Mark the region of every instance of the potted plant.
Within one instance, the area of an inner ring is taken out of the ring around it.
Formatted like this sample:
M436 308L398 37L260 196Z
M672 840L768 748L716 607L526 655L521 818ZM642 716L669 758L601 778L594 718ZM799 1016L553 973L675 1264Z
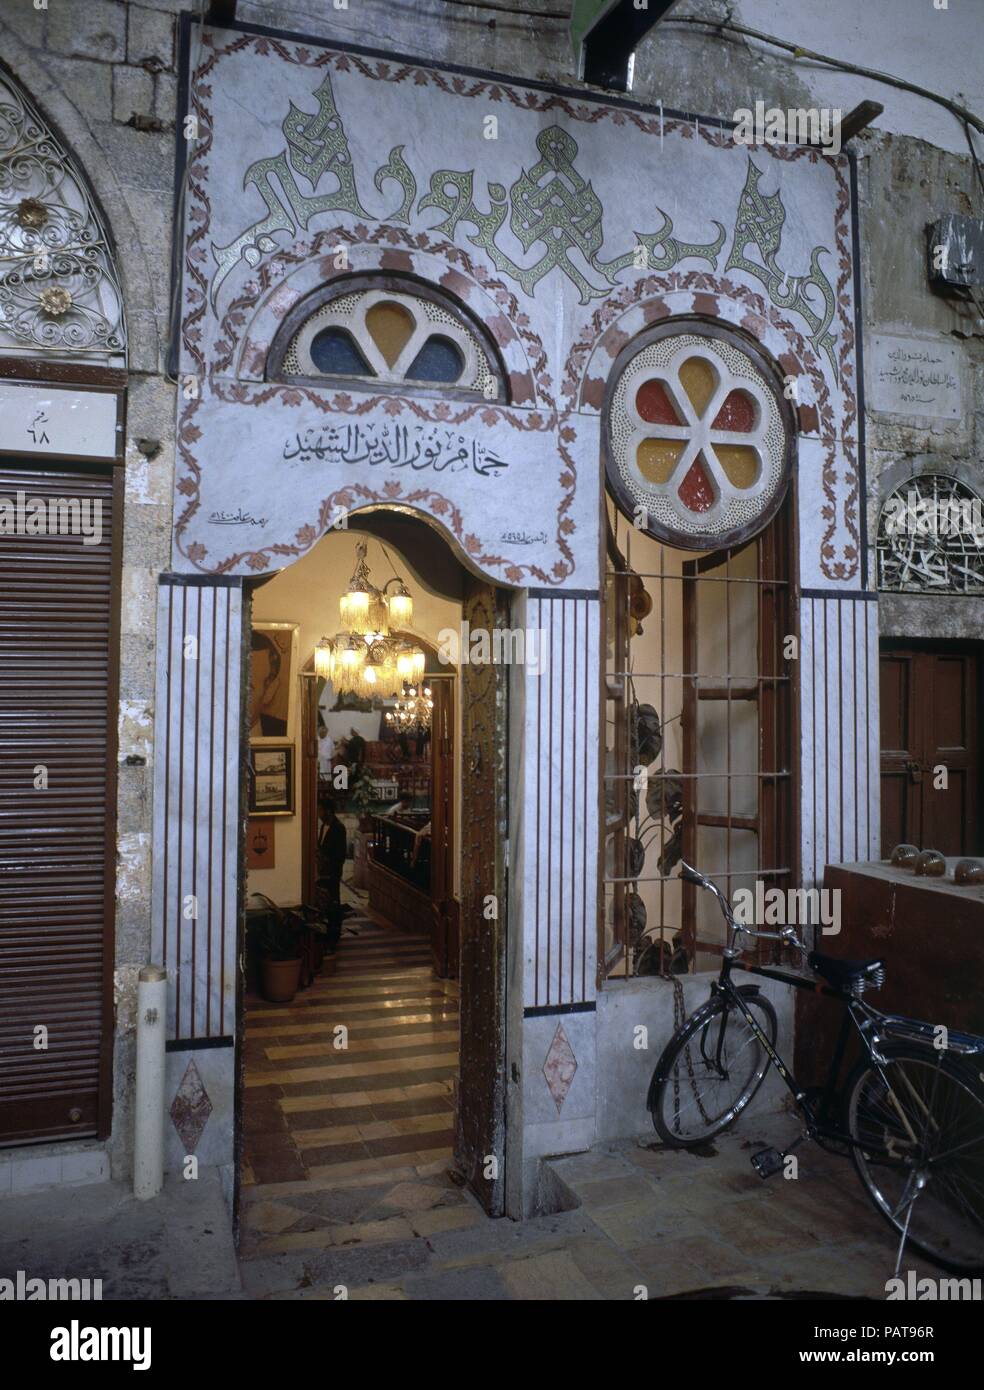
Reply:
M303 960L303 943L295 922L276 903L262 895L258 895L267 906L267 915L258 926L256 945L260 960L260 975L261 993L268 1002L286 1003L292 1001L298 991Z

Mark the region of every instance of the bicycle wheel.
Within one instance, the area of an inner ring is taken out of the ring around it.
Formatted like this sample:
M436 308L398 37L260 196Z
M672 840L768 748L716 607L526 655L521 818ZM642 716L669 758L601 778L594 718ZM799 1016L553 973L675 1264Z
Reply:
M908 1242L946 1270L984 1271L984 1092L978 1071L942 1052L910 1045L884 1046L885 1063L876 1064L865 1057L852 1073L846 1086L846 1126L858 1146L852 1149L855 1166L869 1197L900 1235L908 1222Z
M651 1082L648 1102L656 1131L668 1146L687 1147L703 1143L730 1126L757 1093L772 1060L743 1015L719 994L697 1011L671 1039L660 1058ZM774 1045L777 1033L777 1015L768 1000L759 995L748 995L743 999L770 1043Z

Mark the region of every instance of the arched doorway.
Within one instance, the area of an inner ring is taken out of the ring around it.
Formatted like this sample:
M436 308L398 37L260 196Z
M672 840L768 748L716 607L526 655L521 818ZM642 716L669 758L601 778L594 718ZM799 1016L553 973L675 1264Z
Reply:
M247 961L256 922L263 930L258 892L279 908L325 906L311 849L312 814L321 791L332 799L349 848L337 889L341 911L338 949L290 1002L265 1001L251 961L239 1034L242 1045L238 1133L243 1253L256 1247L252 1210L285 1182L299 1199L358 1177L367 1195L393 1171L454 1167L492 1215L504 1210L505 832L507 699L502 667L463 659L434 676L450 689L433 702L446 727L430 734L425 779L420 759L404 758L386 730L385 702L343 697L303 669L310 668L317 642L338 627L338 600L350 576L357 541L364 541L374 583L398 573L413 595L414 611L408 634L435 655L447 647L446 635L493 631L509 617L505 594L467 570L434 528L405 509L375 508L349 516L346 527L328 531L301 561L253 588L251 648L259 636L272 635L296 663L279 742L246 737L243 767L284 747L294 765L292 815L263 816L255 797L247 821ZM428 848L434 892L423 893L412 869L421 838ZM267 868L249 853L256 826L265 822ZM319 716L333 746L325 762L312 738ZM367 878L357 873L357 855L365 830L370 846ZM299 1213L282 1231L309 1229L314 1216ZM360 744L356 775L343 744ZM391 816L394 786L404 811ZM353 785L370 787L354 801ZM317 1216L329 1232L331 1215Z

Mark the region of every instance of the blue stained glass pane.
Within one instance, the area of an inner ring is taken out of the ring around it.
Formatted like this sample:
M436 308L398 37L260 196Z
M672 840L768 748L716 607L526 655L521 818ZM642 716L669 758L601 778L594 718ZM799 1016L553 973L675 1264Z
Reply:
M448 339L433 335L426 342L406 374L408 380L452 383L458 380L464 367L464 359L458 347Z
M315 335L310 346L311 359L320 372L349 376L372 376L372 372L351 336L345 329L337 327L327 327Z

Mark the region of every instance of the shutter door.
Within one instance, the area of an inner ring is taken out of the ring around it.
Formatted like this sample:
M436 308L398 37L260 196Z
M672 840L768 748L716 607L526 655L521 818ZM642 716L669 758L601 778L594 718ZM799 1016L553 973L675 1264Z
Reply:
M0 1144L47 1138L91 1136L108 1132L111 1085L113 925L115 837L115 655L113 477L110 470L86 471L70 466L39 471L0 461L0 498L79 499L101 515L100 543L85 545L79 535L0 535ZM47 1028L47 1050L34 1047L37 1026ZM47 789L35 789L37 767L47 768Z

